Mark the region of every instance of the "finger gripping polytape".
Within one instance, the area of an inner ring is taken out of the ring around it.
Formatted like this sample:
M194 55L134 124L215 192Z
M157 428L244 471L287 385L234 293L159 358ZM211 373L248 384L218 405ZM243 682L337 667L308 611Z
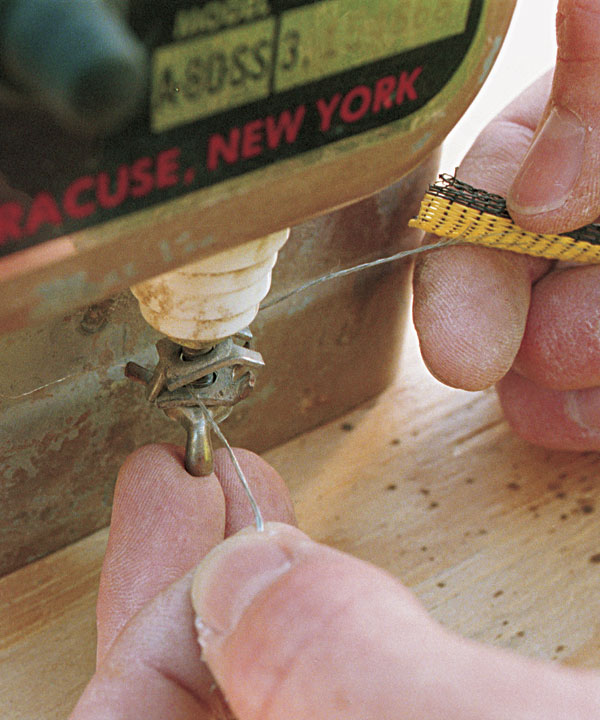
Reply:
M600 263L600 224L591 224L576 230L561 234L541 234L530 232L519 227L513 222L507 210L505 199L501 196L470 186L451 175L443 174L435 184L431 185L422 202L418 216L410 221L409 225L439 236L462 242L556 260L585 263Z

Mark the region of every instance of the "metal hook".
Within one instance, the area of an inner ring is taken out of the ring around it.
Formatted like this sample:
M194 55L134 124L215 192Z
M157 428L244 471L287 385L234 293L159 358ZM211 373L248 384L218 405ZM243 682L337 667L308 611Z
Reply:
M185 468L192 476L201 477L210 475L213 470L213 452L211 436L211 429L201 408L197 407L178 407L167 410L166 413L171 419L176 420L184 427L187 435L185 454Z

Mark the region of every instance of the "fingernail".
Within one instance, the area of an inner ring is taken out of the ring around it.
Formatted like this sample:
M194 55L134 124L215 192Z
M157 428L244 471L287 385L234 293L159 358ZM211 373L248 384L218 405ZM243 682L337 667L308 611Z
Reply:
M580 427L590 432L597 434L600 430L600 389L590 389L579 391L573 391L566 393L566 411L569 417Z
M213 641L225 638L234 631L245 611L262 592L290 569L292 562L291 557L277 540L278 534L267 526L266 532L247 531L231 537L212 550L201 563L195 573L192 586L192 603L197 617L196 624L200 643L204 650Z
M565 202L580 175L583 163L586 129L574 113L554 107L550 113L540 132L530 148L525 158L509 193L508 203L510 210L527 215L535 215L558 208Z

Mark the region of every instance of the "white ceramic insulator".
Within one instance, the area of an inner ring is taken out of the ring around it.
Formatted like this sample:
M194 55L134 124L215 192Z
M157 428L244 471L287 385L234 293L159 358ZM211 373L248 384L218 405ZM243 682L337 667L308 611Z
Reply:
M250 324L257 314L260 303L268 293L271 281L271 272L277 258L278 252L289 236L289 230L284 230L218 253L173 271L161 275L132 287L132 291L139 302L142 315L149 324L163 334L188 347L199 347L235 334Z

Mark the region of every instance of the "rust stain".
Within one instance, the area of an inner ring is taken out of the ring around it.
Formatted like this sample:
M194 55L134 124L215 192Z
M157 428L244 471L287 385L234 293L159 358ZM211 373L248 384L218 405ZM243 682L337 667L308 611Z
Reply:
M117 364L145 353L157 337L139 317L135 300L127 292L119 297L102 332L87 336L78 331L82 313L47 324L46 329L25 331L11 351L15 368L21 356L36 359L36 373L62 372L66 381L6 405L0 419L11 429L0 437L0 574L66 545L108 523L113 485L119 465L134 448L151 441L181 442L182 430L149 405L139 388L117 379ZM399 291L411 281L406 268L397 268L397 272L367 273L362 279L346 278L308 292L291 325L286 302L259 316L253 327L257 345L268 364L253 396L237 407L226 425L230 442L260 451L334 418L384 389L396 374L398 351L395 342L404 324L405 293ZM379 205L371 199L356 207L342 209L294 228L273 275L273 292L278 295L340 264L362 262L412 239L401 237L401 229L388 219L382 222ZM418 196L432 176L432 167L419 170L411 180ZM164 290L156 298L160 312L171 313L170 294ZM397 192L391 214L402 212L403 193ZM31 376L32 367L19 369L21 379ZM400 438L391 438L391 445L400 444ZM48 371L50 351L54 365Z

